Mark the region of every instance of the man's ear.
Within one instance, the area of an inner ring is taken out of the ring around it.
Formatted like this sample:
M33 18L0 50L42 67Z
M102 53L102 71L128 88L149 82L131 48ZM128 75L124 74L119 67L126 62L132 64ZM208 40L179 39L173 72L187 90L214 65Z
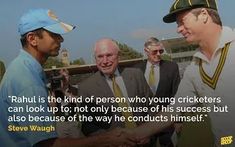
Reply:
M148 54L149 53L149 49L145 48L144 49L145 53Z
M30 32L28 33L27 33L26 37L28 44L32 45L33 46L37 46L37 38L35 34L36 33Z
M203 9L202 7L201 12L199 16L202 20L204 24L205 23L208 21L208 15L209 17L208 11L204 8Z

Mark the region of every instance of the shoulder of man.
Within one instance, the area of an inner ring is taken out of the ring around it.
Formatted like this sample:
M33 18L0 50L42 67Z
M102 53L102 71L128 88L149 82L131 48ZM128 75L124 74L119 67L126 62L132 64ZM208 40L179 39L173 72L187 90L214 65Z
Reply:
M144 78L144 74L143 71L140 70L142 69L130 67L127 67L122 70L120 72L121 75L127 77L127 76L130 77L134 77L138 79L143 78Z
M176 65L178 64L174 61L166 60L161 60L161 64L170 65Z
M140 61L139 61L132 66L134 67L138 67L144 65L146 65L147 61L148 60L144 60L144 59Z
M131 67L127 67L123 68L120 72L121 73L125 73L129 72L134 73L142 73L142 72L139 68Z
M145 70L147 62L147 60L141 60L141 61L137 63L132 66L133 68L137 68L143 71Z
M97 72L83 80L78 84L81 86L90 86L91 84L92 83L96 81L98 77L102 76L101 75L99 71L97 71Z
M168 68L173 70L177 70L178 69L178 65L175 61L161 60L160 66L164 66Z

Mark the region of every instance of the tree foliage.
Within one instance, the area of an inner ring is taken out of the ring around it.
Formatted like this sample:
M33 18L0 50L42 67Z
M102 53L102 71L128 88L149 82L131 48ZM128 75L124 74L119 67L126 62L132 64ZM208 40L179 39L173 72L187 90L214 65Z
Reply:
M161 57L162 60L165 60L172 61L172 59L170 55L166 54L162 54Z
M143 57L143 55L132 48L125 44L119 43L117 43L120 49L120 60L123 60L134 59ZM44 63L43 68L52 68L52 66L60 67L64 67L63 63L61 61L58 57L49 57L45 64ZM81 57L81 58L76 59L70 62L71 65L82 65L86 64L85 60Z
M84 59L81 57L81 58L74 60L71 62L71 65L82 65L86 64Z
M143 57L143 55L132 48L125 44L117 43L120 49L120 57L121 59L119 60L125 60L139 58Z
M64 66L60 59L57 57L49 57L43 66L43 68L52 68L52 66L61 67L63 67Z
M43 66L43 68L46 68L44 69L48 68L52 68L52 66L56 66L57 68L59 67L63 67L65 66L58 57L49 57ZM72 65L82 65L86 64L84 59L83 58L79 58L79 59L74 60L71 62L69 63Z

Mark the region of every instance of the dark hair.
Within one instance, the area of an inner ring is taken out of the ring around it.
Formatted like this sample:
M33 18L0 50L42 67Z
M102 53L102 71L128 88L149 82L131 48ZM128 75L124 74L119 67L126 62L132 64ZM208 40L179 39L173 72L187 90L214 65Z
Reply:
M26 38L28 33L30 33L28 32L26 33L22 35L21 34L20 42L21 40L21 44L23 47L27 46L27 38ZM39 38L42 38L43 37L42 32L46 30L42 28L40 28L32 31L29 31L32 32L36 34Z
M213 22L218 25L222 26L222 22L218 13L216 10L208 8L205 8L210 16L211 16ZM193 14L197 17L200 13L202 8L194 8L196 9L192 9L191 13Z

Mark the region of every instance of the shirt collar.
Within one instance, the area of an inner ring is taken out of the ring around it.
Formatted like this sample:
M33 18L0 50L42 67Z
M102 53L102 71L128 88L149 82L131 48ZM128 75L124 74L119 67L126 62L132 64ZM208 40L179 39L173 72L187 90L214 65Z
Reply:
M147 61L147 67L149 67L149 68L153 65L155 67L159 66L159 62L155 64L153 64L149 61Z
M44 71L40 63L30 54L26 51L22 49L20 51L20 56L21 56L30 61L31 62L26 62L29 63L29 66L32 67L33 70L37 73L38 73L41 78L45 83L46 81L46 76Z
M213 57L215 56L216 52L220 51L224 46L225 44L234 40L235 38L235 33L231 28L224 26L223 25L222 30L219 43L214 53L213 52ZM209 62L209 61L205 55L199 50L200 51L196 52L193 56L196 58L199 58L205 61Z
M114 73L112 73L116 76L114 77L119 77L120 75L120 73L117 67ZM110 79L110 75L108 75L104 74L104 75L106 79Z

